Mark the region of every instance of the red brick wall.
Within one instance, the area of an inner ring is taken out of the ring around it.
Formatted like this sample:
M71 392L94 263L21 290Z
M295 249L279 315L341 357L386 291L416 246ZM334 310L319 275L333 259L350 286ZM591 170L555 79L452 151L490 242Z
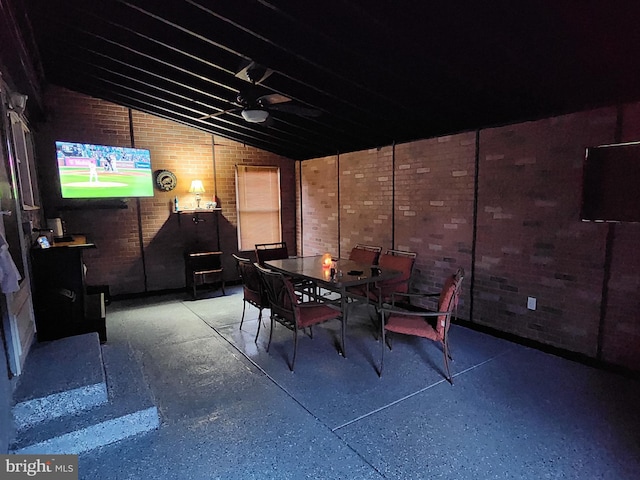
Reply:
M382 246L384 250L392 248L392 236L393 176L392 147L388 146L382 148L344 154L339 155L340 209L340 252L343 257L348 257L349 253L353 246L359 243Z
M586 147L617 141L617 109L609 108L398 145L339 155L339 178L331 179L335 167L324 158L306 161L302 165L304 254L321 250L320 245L338 244L344 257L355 243L369 243L419 252L414 285L422 289L438 288L444 276L460 265L467 273L460 317L530 340L597 358L600 333L602 360L640 371L640 253L640 226L636 224L615 224L611 253L611 268L605 318L601 321L606 244L608 225L580 221L582 164ZM620 141L640 140L640 105L625 106ZM339 226L314 229L326 216L320 215L327 193L337 189L339 181ZM537 310L527 310L528 296L537 298ZM478 172L477 193L475 197L476 156ZM307 230L320 232L316 237ZM478 212L474 219L474 202Z
M311 254L329 251L346 256L356 242L418 251L415 286L426 289L438 288L442 278L460 264L467 271L460 315L470 321L571 351L597 357L600 332L602 360L640 370L640 322L639 318L640 256L636 253L640 235L638 224L606 225L579 221L582 161L586 146L640 139L640 104L624 106L620 133L617 127L617 109L609 108L519 124L304 161L300 163L133 111L134 145L151 150L154 169L167 168L178 174L178 189L139 201L142 229L138 229L138 200L129 201L127 209L58 211L59 199L53 144L56 139L122 145L130 145L128 110L108 103L55 88L46 97L51 117L37 133L40 174L46 217L62 215L70 231L92 235L99 248L86 254L89 282L110 284L113 293L134 293L146 290L153 291L184 286L182 252L197 241L215 248L215 223L211 217L196 227L188 218L170 214L172 197L177 194L183 207L194 201L187 191L190 180L201 177L207 190L205 200L215 191L223 211L219 216L220 248L229 254L237 249L234 170L235 164L278 165L281 169L284 238L292 251ZM612 230L610 273L603 323L601 317L607 231ZM528 296L537 298L537 310L526 309ZM143 236L146 270L142 265L139 232ZM476 158L478 162L477 198L474 194ZM228 257L225 265L231 277L234 268Z
M287 243L291 255L295 254L297 248L296 241L296 186L295 165L294 161L271 153L247 146L219 137L215 137L215 150L216 180L218 195L223 209L224 221L220 224L222 237L226 240L222 247L231 252L237 250L237 225L235 179L235 165L277 166L280 168L281 203L282 215L283 240Z
M98 249L86 251L87 281L92 284L108 284L113 294L127 294L178 288L185 286L183 251L192 248L220 249L227 254L224 258L225 276L230 280L236 278L235 267L230 254L237 251L237 222L235 206L235 164L280 166L281 173L284 237L295 253L295 165L291 160L233 142L175 123L139 112L132 111L133 140L130 136L129 110L113 104L58 88L51 88L45 98L50 118L37 130L38 168L46 217L63 217L69 233L87 233L95 242ZM55 140L128 146L134 143L136 147L150 149L153 169L169 169L179 178L177 188L170 192L155 191L154 197L128 200L126 209L102 209L88 208L96 202L81 202L82 209L58 209L66 204L59 197L59 183L55 167ZM199 215L205 221L195 225L190 216L172 214L174 196L178 196L181 209L195 206L195 196L187 192L192 179L202 179L206 192L202 197L202 204L212 199L215 192L222 211L218 214L206 213ZM217 241L217 228L220 233L220 246ZM140 214L140 229L138 222L138 210Z
M445 278L459 267L463 267L468 278L463 283L463 291L459 305L458 316L469 319L469 301L471 266L471 256L473 241L473 219L476 133L472 132L397 145L395 157L395 248L412 251L418 253L413 279L414 287L422 291L434 292L440 289Z
M592 356L596 355L598 337L606 232L606 225L580 222L582 164L586 146L613 141L616 121L616 109L604 109L480 131L480 137L476 269L474 283L474 321L550 345ZM536 311L527 309L528 296L537 298Z
M640 370L640 251L640 223L612 224L613 236L611 247L611 265L607 291L607 304L603 332L602 353L603 359L615 364L628 365ZM622 112L622 128L620 142L640 141L640 104L626 105Z
M302 187L300 195L303 215L302 231L304 251L303 255L314 255L328 253L338 256L338 197L336 177L338 173L336 156L301 162Z
M461 266L470 273L472 244L475 143L475 133L457 135L373 149L303 162L302 167L304 254L336 252L331 246L340 243L340 255L346 257L356 243L379 245L385 250L391 248L418 252L414 274L414 287L437 292L445 277ZM335 193L338 187L334 158L339 162L339 211ZM464 295L459 315L468 317L464 300L469 295ZM339 240L338 225L334 225L335 212L339 212ZM471 289L468 281L464 288Z
M212 151L211 136L203 132L156 117L139 112L132 111L132 119L134 139L136 148L145 148L150 150L153 168L170 170L175 174L178 180L176 188L169 192L155 190L153 198L140 198L146 279L148 291L178 288L184 285L184 266L182 262L183 251L187 249L217 249L214 214L203 214L199 216L205 221L196 225L191 220L191 216L186 215L179 218L171 213L173 209L173 200L177 195L180 208L195 208L195 195L188 192L192 180L201 179L206 192L202 195L201 206L212 199L214 191L214 178L211 159ZM138 243L137 259L141 256L140 248ZM96 255L102 256L99 250ZM222 220L222 214L217 217Z
M640 371L640 250L638 246L640 242L640 224L615 224L614 229L610 275L607 292L607 304L605 320L603 325L602 358L610 363L630 366Z

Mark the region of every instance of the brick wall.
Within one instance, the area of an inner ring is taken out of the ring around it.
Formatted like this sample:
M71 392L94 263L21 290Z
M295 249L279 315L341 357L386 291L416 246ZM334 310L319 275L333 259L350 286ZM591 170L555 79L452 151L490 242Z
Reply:
M604 360L616 364L633 366L640 371L640 248L640 223L612 224L611 259L610 273L606 291L606 308L602 336L602 356ZM640 140L640 103L626 106L621 110L622 124L619 141L628 142Z
M391 248L418 252L414 274L414 287L436 292L442 284L444 278L460 266L470 273L473 230L474 171L475 159L475 133L457 135L402 144L302 162L303 246L305 255L329 252L336 254L338 242L341 256L346 257L354 244L361 243L383 246L383 250ZM470 295L463 295L460 312L461 317L469 318L465 301ZM463 287L469 292L471 285L468 281ZM339 214L339 226L335 223Z
M640 371L640 251L638 247L640 236L640 224L618 224L612 226L614 233L612 243L612 253L610 275L607 287L606 306L606 314L603 325L602 340L602 358L610 363L631 366Z
M338 173L337 158L333 156L301 163L302 186L300 197L304 221L302 231L304 251L304 255L314 255L328 253L338 256L338 195L336 178Z
M168 192L155 190L153 198L143 198L139 200L141 217L143 249L137 244L136 258L140 263L142 250L144 254L146 279L146 290L152 291L182 287L185 281L182 259L183 251L190 249L218 249L214 214L203 214L199 216L204 222L195 225L188 215L178 217L172 214L174 197L178 196L179 208L195 208L195 195L188 192L192 180L201 179L206 193L202 194L201 206L212 199L214 192L214 177L211 159L212 153L211 136L203 132L153 116L133 111L132 116L133 134L136 147L150 149L152 165L155 170L164 169L172 171L178 179L176 188ZM97 256L102 257L102 251L96 251ZM138 204L136 199L129 204ZM136 223L135 234L139 232ZM216 215L220 220L224 215Z
M296 191L295 161L219 137L215 137L215 150L216 180L218 196L223 210L224 218L220 225L223 242L223 248L230 252L237 250L237 225L235 179L235 165L276 166L280 167L280 179L283 239L287 244L291 254L295 254L297 248L296 239L295 205Z
M469 301L472 247L473 243L473 220L476 135L472 132L397 145L395 156L395 245L396 249L413 251L418 254L413 279L413 286L421 291L439 291L445 278L459 267L463 267L468 277L463 283L463 292L460 298L458 316L469 319Z
M580 221L582 164L586 147L617 141L619 116L614 107L536 121L338 155L339 178L330 179L335 167L324 158L305 161L302 166L304 253L320 251L320 245L338 244L344 257L355 243L369 243L418 252L415 286L424 290L438 288L443 278L460 264L466 271L460 316L467 320L524 338L640 371L640 255L636 246L640 243L640 225L632 224L607 225ZM322 223L322 201L339 186L339 226L320 229L318 237L305 233ZM620 141L640 140L640 105L625 106ZM610 275L605 316L601 318L608 228L613 228ZM536 310L527 309L528 296L536 298Z
M382 148L344 154L339 156L340 208L340 253L347 258L353 246L359 243L382 246L384 250L392 248L393 244L392 232L393 194L393 176L392 147L388 146Z
M597 347L606 234L606 225L580 222L582 164L586 147L612 141L616 122L615 108L594 111L481 131L480 136L476 268L474 283L474 320L506 332L572 351L595 357ZM528 296L536 298L537 306L535 311L527 309Z
M120 145L130 145L128 109L55 88L46 95L51 117L37 134L40 175L46 217L62 215L70 231L90 234L99 246L86 254L89 282L109 284L114 293L134 293L148 291L184 286L182 252L197 241L215 248L216 224L212 217L197 226L188 218L170 214L172 197L177 194L183 207L194 201L187 187L193 178L203 179L207 199L215 192L223 212L219 216L220 248L229 254L236 251L235 164L278 165L281 169L284 238L292 251L308 255L328 251L345 256L356 242L417 251L415 287L437 289L446 275L459 265L467 270L460 317L528 339L640 370L640 357L637 346L640 341L640 255L636 254L640 233L638 224L611 225L579 221L582 162L586 146L640 139L640 105L629 105L620 110L610 108L328 157L297 162L137 112L132 112L135 146L151 150L154 169L171 169L178 177L178 188L172 193L157 192L153 198L128 201L128 209L58 211L59 199L53 144L56 139ZM605 278L607 235L610 231L610 276ZM527 297L536 297L537 310L527 310ZM224 265L232 276L233 266L228 255ZM142 228L138 229L138 210Z
M50 117L37 130L38 169L46 217L62 217L69 233L87 233L97 245L97 250L86 250L87 281L92 284L108 284L113 294L128 294L179 288L185 286L183 252L191 248L221 249L224 253L225 276L229 280L236 279L236 270L230 254L237 251L237 222L235 204L235 164L280 166L281 173L284 238L295 252L296 247L295 224L295 166L292 160L226 140L182 125L136 111L132 111L133 140L130 134L129 109L62 89L53 87L45 95ZM153 170L166 169L176 173L178 185L172 192L155 191L154 197L128 200L125 208L96 209L94 205L106 202L73 202L73 209L60 199L58 178L55 166L55 140L61 140L125 146L150 149ZM216 197L222 212L199 214L204 221L196 225L189 215L172 214L173 198L177 195L181 208L195 207L195 196L187 192L192 179L201 179L206 191L202 196L202 204Z

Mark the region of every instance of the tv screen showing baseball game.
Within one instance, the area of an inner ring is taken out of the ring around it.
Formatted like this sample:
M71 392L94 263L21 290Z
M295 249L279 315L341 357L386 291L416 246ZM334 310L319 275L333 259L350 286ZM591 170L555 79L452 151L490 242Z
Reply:
M153 176L149 150L124 147L57 141L56 146L57 163L60 180L62 198L71 199L152 197L154 193L153 186Z

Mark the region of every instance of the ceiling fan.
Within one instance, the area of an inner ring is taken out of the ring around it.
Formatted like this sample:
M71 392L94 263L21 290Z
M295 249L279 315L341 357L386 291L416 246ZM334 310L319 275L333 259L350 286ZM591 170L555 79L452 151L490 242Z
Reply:
M262 95L256 86L270 76L273 71L252 61L236 73L236 77L249 81L251 86L239 92L234 103L236 107L200 117L199 120L217 117L227 113L240 112L245 121L252 123L266 123L270 120L272 111L279 111L307 117L315 117L320 115L321 111L293 103L290 98L278 93Z

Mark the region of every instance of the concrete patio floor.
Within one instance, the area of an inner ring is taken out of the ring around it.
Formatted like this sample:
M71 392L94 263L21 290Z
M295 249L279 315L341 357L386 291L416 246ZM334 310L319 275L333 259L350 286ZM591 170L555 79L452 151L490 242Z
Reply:
M442 351L431 341L394 337L393 350L386 353L383 377L377 375L380 352L366 309L355 308L347 328L347 359L338 354L339 322L330 322L314 328L313 340L301 333L295 373L290 372L287 362L293 348L292 333L281 326L275 330L270 352L265 352L269 333L268 314L256 344L257 310L249 306L242 331L238 329L242 311L241 287L228 287L224 298L217 291L193 302L184 293L112 302L107 316L108 344L129 344L140 363L160 413L160 429L80 454L79 477L85 479L409 479L637 479L640 468L640 382L613 373L600 370L456 325L451 328L453 386L443 379Z

